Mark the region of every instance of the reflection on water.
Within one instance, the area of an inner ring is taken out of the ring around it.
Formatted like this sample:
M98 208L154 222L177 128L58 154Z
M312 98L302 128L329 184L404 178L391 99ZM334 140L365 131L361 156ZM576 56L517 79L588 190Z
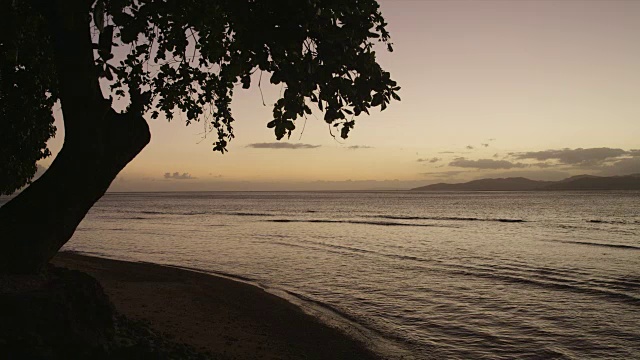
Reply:
M230 193L208 193L108 194L93 208L66 249L105 255L114 258L157 262L237 275L328 307L406 349L417 359L436 358L640 358L640 205L640 192L578 193L425 193L397 192L323 193Z

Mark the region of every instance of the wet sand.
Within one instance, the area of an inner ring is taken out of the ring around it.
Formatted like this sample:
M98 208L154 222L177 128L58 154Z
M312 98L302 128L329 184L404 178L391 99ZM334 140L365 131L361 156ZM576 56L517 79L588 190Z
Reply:
M216 358L225 359L377 359L374 355L360 344L336 329L327 326L303 312L299 307L256 286L213 275L153 264L119 261L87 256L63 251L52 261L56 265L86 272L98 279L117 310L129 318L148 322L152 329L165 334L174 340L212 353Z

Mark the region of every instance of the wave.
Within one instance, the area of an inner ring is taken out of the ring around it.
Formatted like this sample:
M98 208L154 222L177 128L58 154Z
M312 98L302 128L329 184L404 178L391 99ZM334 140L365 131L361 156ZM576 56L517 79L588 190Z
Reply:
M169 211L140 211L136 213L139 213L153 215L203 215L207 214L216 215L244 216L273 216L273 214L266 213L248 212L216 212L194 211L173 211L175 212Z
M558 270L557 274L551 275L545 274L544 268L529 267L505 268L500 266L496 267L489 265L474 265L444 262L440 260L409 255L388 253L371 250L333 244L312 242L312 245L297 244L285 242L273 242L281 245L323 251L338 252L347 251L353 254L380 256L384 258L392 258L424 264L429 271L442 271L459 275L496 280L511 283L538 287L553 290L576 292L605 297L640 306L640 298L621 291L632 291L637 288L637 284L633 282L618 283L604 279L591 279L587 282L578 278L566 278L561 275L569 275Z
M636 305L640 305L640 298L626 293L600 288L587 286L574 280L569 280L565 282L559 282L555 279L533 278L515 274L477 271L471 271L463 266L457 266L453 265L448 271L462 275L471 276L499 280L511 283L518 284L529 285L552 290L559 290L583 293L592 295L601 296L617 300Z
M375 215L369 217L380 218L395 220L433 220L456 221L489 221L496 222L515 223L519 223L526 222L526 220L520 219L498 218L489 218L467 217L446 217L434 216L430 217L416 216L407 216L385 215Z
M587 225L581 226L569 225L565 224L561 224L557 227L564 229L573 229L587 231L599 231L603 232L620 234L629 235L636 235L636 231L632 230L617 228L610 228L590 227Z
M624 225L629 224L640 224L640 221L636 220L637 221L628 220L630 221L622 220L606 220L596 219L592 219L590 220L586 220L587 223L607 224L620 224Z
M132 229L126 228L94 228L90 227L92 228L77 228L76 231L129 231Z
M207 213L205 212L192 211L178 212L174 212L166 211L168 212L160 211L141 211L138 213L153 215L202 215Z
M237 216L275 216L272 214L266 213L262 213L244 212L224 212L218 214Z
M510 223L522 223L527 221L523 219L511 218L490 218L468 217L419 216L383 215L374 215L366 216L362 217L395 220L425 220L448 221L484 221ZM206 214L235 216L258 217L272 217L276 215L272 213L258 212L218 212L220 211L208 212L186 211L185 212L159 211L135 211L138 213L152 215L202 215ZM392 222L366 221L346 221L314 219L315 220L290 220L292 222L298 221L305 222L347 222L359 224L385 225L392 226L436 226L427 224L421 225ZM316 210L306 210L305 213L313 214L319 212ZM279 220L276 222L287 222L288 220Z
M307 223L335 223L358 224L370 225L383 226L397 226L420 227L444 227L440 225L428 224L421 224L401 223L397 222L377 221L370 221L348 220L329 220L311 219L307 220L287 219L275 219L271 220L264 220L268 222L285 223L298 223L302 222Z
M461 264L443 263L442 266L452 268L456 270L463 268L469 271L478 273L498 276L502 277L507 276L513 278L517 278L519 282L526 281L532 281L541 282L546 287L557 286L562 286L576 291L610 295L617 297L626 297L626 300L630 300L640 303L640 298L630 295L629 292L636 293L640 288L640 282L630 279L617 277L599 276L595 276L591 273L580 271L552 270L546 267L528 266L521 266L517 267L504 264Z
M604 247L619 248L635 250L640 250L640 246L621 244L599 243L582 241L560 240L541 240L544 241L551 242L555 242L571 244L576 244L593 246Z

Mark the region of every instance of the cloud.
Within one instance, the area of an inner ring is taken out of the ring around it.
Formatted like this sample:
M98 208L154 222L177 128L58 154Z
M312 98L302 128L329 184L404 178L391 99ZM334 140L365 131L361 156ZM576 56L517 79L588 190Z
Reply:
M317 148L322 145L317 145L298 143L276 142L272 142L270 143L254 143L247 145L248 148L265 149L308 149Z
M362 149L370 149L374 147L363 145L352 145L354 146L350 146L347 148L353 150Z
M178 172L171 173L167 172L164 175L165 180L166 179L179 180L187 180L196 179L196 178L191 176L191 174L187 173L183 173L181 174Z
M440 152L437 153L441 154L453 154L456 152L450 151L444 151Z
M455 177L461 174L467 173L470 171L445 171L443 172L429 172L421 173L419 174L426 177L441 178L450 178Z
M640 173L640 155L635 157L622 159L610 165L604 166L601 172L602 175L624 175L635 174Z
M602 147L603 148L580 148L574 149L548 150L532 152L510 153L513 158L520 160L531 159L540 161L555 160L562 164L578 166L591 166L600 165L606 161L618 158L625 155L631 155L633 151L629 152L622 149Z
M481 146L486 147L484 148L489 147L489 144L487 143L482 143Z
M466 146L466 149L472 150L475 148L471 145L467 145L469 146Z
M531 164L530 166L542 168L547 168L552 167L557 165L546 163L548 162L539 162L537 163Z
M435 163L443 159L435 157L434 157L432 158L421 158L417 159L417 162L422 162Z
M476 160L471 160L464 158L457 158L450 162L449 166L466 168L485 169L502 169L523 168L529 166L522 163L515 163L505 160L482 159Z

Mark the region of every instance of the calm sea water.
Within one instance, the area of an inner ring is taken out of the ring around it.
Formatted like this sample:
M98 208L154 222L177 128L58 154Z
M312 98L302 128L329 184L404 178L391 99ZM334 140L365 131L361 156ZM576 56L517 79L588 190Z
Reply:
M95 205L65 249L116 258L176 265L238 276L320 308L358 324L359 335L388 357L413 359L612 358L640 358L640 192L471 193L347 192L213 192L205 193L156 193L108 194Z

